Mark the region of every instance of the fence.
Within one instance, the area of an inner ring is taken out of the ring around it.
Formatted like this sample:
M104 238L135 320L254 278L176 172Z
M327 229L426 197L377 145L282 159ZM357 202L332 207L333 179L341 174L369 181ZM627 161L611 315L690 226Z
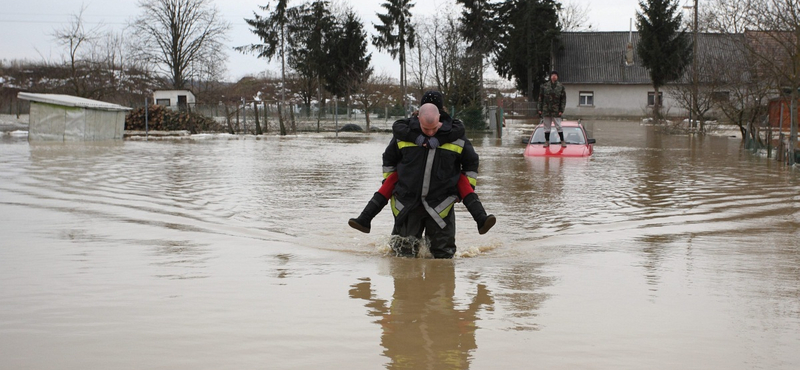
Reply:
M795 157L793 161L789 157L791 142L789 133L773 126L766 124L761 125L753 125L748 128L745 137L745 147L752 150L765 149L768 159L774 155L775 160L782 162L786 164L800 163L800 153L797 149L797 142L794 143L794 150Z
M279 132L280 126L279 103L275 101L243 101L242 103L232 104L197 104L190 107L192 111L215 119L218 123L232 128L235 133L255 134L259 126L264 134ZM366 130L366 116L360 109L350 109L332 104L324 105L321 113L316 106L310 107L292 104L284 110L283 119L287 132L308 131L330 131L339 130L348 124L354 124ZM381 114L369 113L370 130L391 130L391 124L400 117L388 116L388 109L384 109L387 113Z
M527 102L529 101L521 102L509 101L503 103L503 108L506 117L512 118L523 117L534 117L538 116L537 102Z
M0 99L0 114L5 114L14 115L18 116L22 114L29 114L30 108L30 102L26 100L18 99L16 96L16 92Z

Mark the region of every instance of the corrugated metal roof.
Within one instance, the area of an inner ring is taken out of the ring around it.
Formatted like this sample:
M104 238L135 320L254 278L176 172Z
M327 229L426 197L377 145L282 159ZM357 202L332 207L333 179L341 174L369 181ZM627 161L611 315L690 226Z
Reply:
M642 66L641 60L636 52L639 36L638 32L562 32L560 39L562 48L555 53L555 68L559 73L559 80L566 84L652 84L648 70ZM698 35L698 60L705 58L722 58L730 61L737 60L743 60L744 54L740 48L736 47L737 42L744 43L744 35L740 34L731 35L723 34L702 33ZM633 65L626 65L625 54L629 39L633 46Z
M30 93L21 92L17 94L19 99L51 104L73 107L89 108L93 109L115 111L124 111L131 110L132 108L110 103L84 98L69 95L57 94L52 94Z

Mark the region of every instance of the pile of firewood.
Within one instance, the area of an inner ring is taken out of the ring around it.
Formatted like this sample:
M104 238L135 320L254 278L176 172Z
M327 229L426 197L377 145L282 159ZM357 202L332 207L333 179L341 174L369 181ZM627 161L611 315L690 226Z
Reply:
M132 131L143 131L147 129L155 131L175 131L186 130L193 134L201 132L221 132L225 131L222 126L217 123L211 118L195 113L183 111L172 111L161 105L150 105L147 110L147 123L145 120L145 107L143 107L133 110L126 116L125 123L125 129Z

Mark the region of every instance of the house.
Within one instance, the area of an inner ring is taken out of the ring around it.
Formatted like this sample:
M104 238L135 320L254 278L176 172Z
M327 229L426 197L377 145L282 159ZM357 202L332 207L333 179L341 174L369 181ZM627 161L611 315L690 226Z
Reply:
M167 107L172 110L184 110L189 109L195 106L196 102L194 94L188 90L155 90L153 93L153 100L156 105L161 105Z
M559 72L559 81L564 85L567 95L567 106L565 115L571 118L639 118L648 114L655 101L655 92L647 69L643 66L636 49L639 39L639 32L562 32L560 39L560 47L553 54L553 68ZM742 59L744 53L733 44L741 41L742 35L732 35L701 33L698 37L698 60L706 60ZM672 84L659 89L663 112L671 116L685 116L689 113L679 105L679 97L671 93L669 89L679 84ZM723 98L727 95L723 87L716 96ZM692 81L685 77L680 81Z
M132 109L130 108L110 103L73 96L57 94L42 94L19 92L17 98L30 101L30 107L28 137L29 141L82 141L119 140L123 139L126 112Z

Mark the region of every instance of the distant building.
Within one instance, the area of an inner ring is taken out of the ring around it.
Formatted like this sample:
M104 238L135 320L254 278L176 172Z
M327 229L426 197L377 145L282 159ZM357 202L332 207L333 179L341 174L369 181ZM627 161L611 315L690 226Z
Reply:
M639 39L639 32L622 32L562 32L560 39L560 47L553 54L553 68L559 72L559 80L564 86L567 93L567 106L565 115L570 118L637 118L646 116L655 103L655 94L648 70L643 66L636 50ZM744 41L742 34L732 35L701 33L698 37L698 59L703 60L715 59L728 60L743 58L743 52L733 44ZM674 83L660 88L662 111L671 116L689 115L679 104L668 88L678 85ZM724 87L720 86L719 96L728 96Z
M126 114L131 108L105 102L67 95L55 94L42 94L19 92L17 98L30 101L29 129L28 136L29 141L84 141L119 140L123 139L125 119Z
M161 105L173 110L186 110L195 106L196 102L194 94L188 90L155 90L153 94L153 100L156 105Z

